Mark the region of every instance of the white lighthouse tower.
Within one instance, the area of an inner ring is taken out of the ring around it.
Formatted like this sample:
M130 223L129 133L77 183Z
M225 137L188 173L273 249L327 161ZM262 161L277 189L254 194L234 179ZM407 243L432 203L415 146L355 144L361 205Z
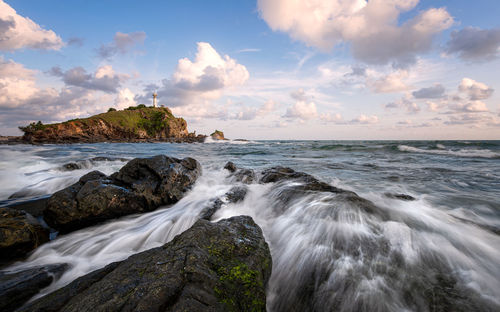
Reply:
M152 94L153 98L153 107L157 107L157 95L156 91Z

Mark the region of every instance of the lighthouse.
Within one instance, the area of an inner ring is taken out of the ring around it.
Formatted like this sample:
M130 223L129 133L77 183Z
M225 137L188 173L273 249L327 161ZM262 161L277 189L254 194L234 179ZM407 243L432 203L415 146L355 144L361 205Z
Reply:
M157 97L157 93L155 91L152 95L153 97L153 107L157 107L157 99L156 101Z

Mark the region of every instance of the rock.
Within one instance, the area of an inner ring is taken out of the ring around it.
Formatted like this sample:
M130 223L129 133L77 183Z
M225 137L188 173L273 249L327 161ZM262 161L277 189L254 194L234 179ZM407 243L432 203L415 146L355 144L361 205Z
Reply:
M0 208L0 262L9 261L23 257L28 253L40 245L49 240L49 232L32 216L26 212L9 208Z
M413 201L417 199L413 197L413 196L405 194L389 193L385 193L384 196L385 196L392 199L397 199L407 201Z
M224 137L224 133L222 131L216 130L210 135L213 140L228 140Z
M54 264L41 267L36 267L14 273L8 272L0 272L0 311L8 312L20 307L32 297L38 293L41 289L46 287L51 284L54 278L58 278L67 268L67 264Z
M249 189L245 186L235 186L230 189L225 195L225 196L230 203L235 203L243 201Z
M68 232L98 223L107 220L130 214L151 211L157 208L161 205L172 204L178 201L193 184L201 173L201 166L197 161L191 158L180 159L172 158L162 155L149 158L135 159L126 164L120 171L108 177L99 171L94 171L82 176L78 182L52 195L48 201L44 216L45 221L52 227L62 232Z
M233 163L231 162L227 162L223 169L227 169L231 174L228 176L231 177L237 182L241 182L246 184L250 184L254 182L256 180L254 171L249 169L239 168Z
M0 202L0 207L6 207L18 210L22 210L30 214L35 217L41 217L46 207L46 204L50 196L51 195L43 195L41 196L37 196L26 198L11 198L7 200Z
M113 180L133 190L137 194L142 194L150 206L156 208L160 205L171 204L176 202L183 197L184 192L188 190L194 183L201 173L201 165L193 158L176 159L162 155L158 155L150 158L138 158L134 159L121 168L119 172L112 175Z
M205 220L199 220L189 229L176 237L164 246L148 250L132 256L121 262L112 264L79 278L68 285L19 309L19 311L195 311L266 311L265 288L271 273L272 262L269 249L260 229L249 216L239 216L213 223Z
M238 169L234 163L230 161L229 162L228 161L224 167L224 169L228 170L229 172L233 173Z
M94 157L87 160L83 160L75 162L68 163L63 165L61 169L64 171L71 171L85 168L89 168L93 165L99 162L108 161L120 161L124 162L130 160L125 158L105 157L100 156L98 157Z
M235 186L230 189L222 198L216 198L211 200L205 208L201 210L200 215L200 219L210 220L214 213L220 209L224 203L235 203L243 201L248 191L248 188L243 186Z
M281 202L281 206L272 207L279 213L283 213L283 209L287 209L289 203L295 199L303 196L308 193L313 194L319 192L333 193L336 196L328 199L332 204L337 206L342 205L347 202L351 207L355 207L368 213L377 215L383 220L387 220L388 216L386 212L378 208L370 201L359 196L354 192L338 188L321 181L310 175L302 172L298 172L290 168L278 166L264 170L261 174L260 183L278 183L277 187L273 188L274 196Z

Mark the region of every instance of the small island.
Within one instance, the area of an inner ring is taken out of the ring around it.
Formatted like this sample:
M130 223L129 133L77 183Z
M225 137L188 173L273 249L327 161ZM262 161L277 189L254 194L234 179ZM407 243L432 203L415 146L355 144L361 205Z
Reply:
M172 142L181 143L204 142L206 135L196 135L194 132L190 133L187 128L187 122L182 118L175 117L168 107L148 107L143 104L132 106L123 110L117 110L111 107L108 112L85 118L68 120L64 122L51 124L35 123L19 128L25 133L18 141L22 143L40 144L47 143L86 143L109 142Z

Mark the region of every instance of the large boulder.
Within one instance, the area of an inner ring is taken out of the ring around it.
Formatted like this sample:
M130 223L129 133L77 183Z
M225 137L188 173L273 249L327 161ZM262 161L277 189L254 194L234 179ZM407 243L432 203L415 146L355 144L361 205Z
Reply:
M99 222L130 214L151 211L162 205L176 203L194 183L201 172L201 165L193 158L178 159L160 155L151 158L135 159L126 164L120 171L108 177L99 171L94 171L85 175L76 183L52 195L44 212L44 219L50 226L62 232L68 232L95 224Z
M0 311L7 312L13 311L27 301L41 290L51 284L54 278L58 278L63 273L68 266L65 264L54 264L40 267L35 267L17 272L0 272Z
M253 183L256 179L254 171L250 169L240 168L236 166L233 162L229 161L224 167L224 169L228 170L230 173L229 177L233 179L234 181L249 184Z
M124 261L112 264L79 278L68 285L23 307L17 311L196 311L266 311L265 288L271 273L272 262L270 252L261 230L249 216L239 216L213 223L205 220L199 220L190 228L163 246L134 255Z
M3 207L5 208L0 208L0 262L6 262L23 257L28 253L40 245L49 240L49 232L31 215L23 211Z

